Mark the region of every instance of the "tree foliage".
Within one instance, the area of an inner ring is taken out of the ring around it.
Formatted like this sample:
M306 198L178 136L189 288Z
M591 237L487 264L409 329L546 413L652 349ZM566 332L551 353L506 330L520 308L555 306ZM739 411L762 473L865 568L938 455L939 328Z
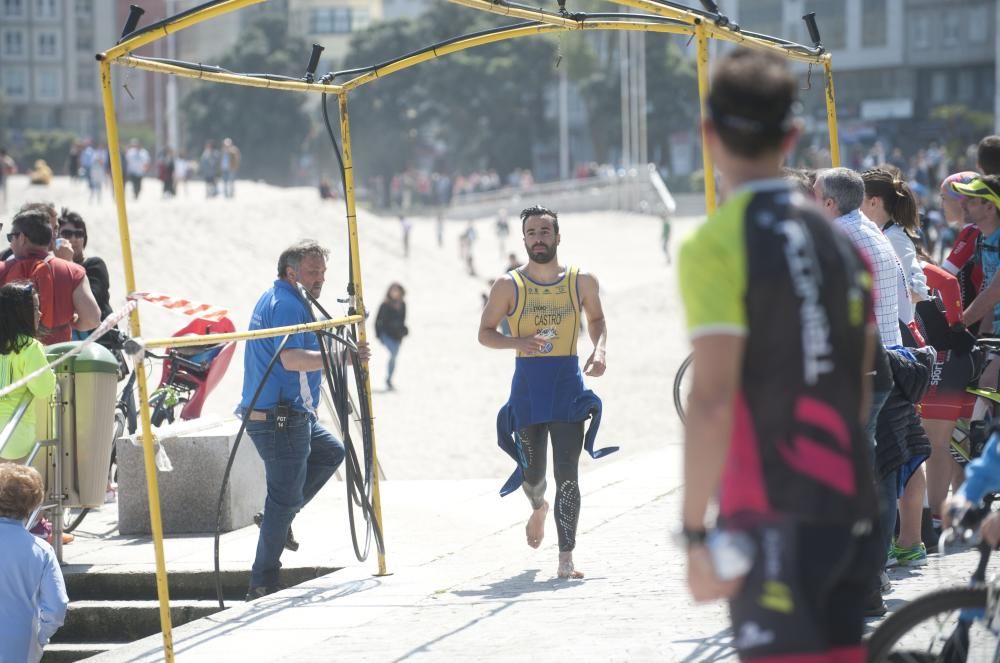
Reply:
M197 157L206 140L214 140L217 146L225 136L232 138L242 151L240 175L277 182L290 181L293 160L299 155L310 128L309 119L303 108L304 97L293 93L277 93L268 90L226 85L206 84L195 89L184 98L182 106L188 129L188 154ZM255 72L299 76L303 68L303 55L309 52L308 45L300 38L289 36L287 21L279 17L268 16L260 18L243 31L235 47L221 59L220 66L233 71L251 73Z
M615 33L566 33L558 35L531 36L470 49L395 73L357 90L349 99L359 176L381 175L385 180L413 165L445 172L467 172L474 169L494 168L502 174L517 168L535 168L541 155L553 161L558 150L557 121L554 108L559 67L565 67L586 108L588 135L598 161L611 161L619 155L621 139L621 113L618 38ZM681 56L679 37L646 34L649 153L668 157L670 132L695 128L697 93L694 62ZM504 24L494 16L459 10L450 5L435 5L418 20L377 23L353 37L344 69L374 64L426 47L432 43Z

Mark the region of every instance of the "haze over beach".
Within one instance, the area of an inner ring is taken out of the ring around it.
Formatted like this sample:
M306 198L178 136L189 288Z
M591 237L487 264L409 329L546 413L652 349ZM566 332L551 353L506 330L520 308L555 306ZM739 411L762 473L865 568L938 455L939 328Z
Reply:
M491 217L476 222L475 264L480 276L468 276L458 254L458 238L466 223L447 221L443 248L437 245L434 219L413 218L410 258L403 258L400 225L397 217L381 218L361 209L358 217L365 303L371 314L367 325L374 352L372 363L376 443L380 461L388 479L498 478L498 487L513 468L508 458L496 447L495 418L509 391L514 354L486 349L476 342L485 281L502 274L507 259L500 255ZM193 182L174 200L161 200L159 183L149 177L138 202L128 195L127 204L138 288L226 307L238 330L246 329L253 306L275 277L278 253L295 240L310 236L332 250L321 302L333 315L343 313L348 261L343 203L321 201L314 188L282 188L240 180L235 199L205 199L203 183ZM622 450L601 463L667 444L680 444L681 427L673 408L671 388L675 371L689 350L673 267L666 264L660 248L660 223L655 217L617 212L568 214L560 218L560 260L597 274L609 328L607 374L586 383L603 398L605 406L598 446L620 445ZM124 276L115 207L106 189L101 205L88 205L85 185L58 176L49 187L29 187L25 177L11 177L5 223L24 201L50 201L79 212L88 224L89 244L85 254L103 257L110 269L113 307L118 310L124 302ZM400 281L407 290L407 336L397 362L394 393L383 391L387 352L374 338L374 315L391 281ZM242 343L223 381L208 399L204 415L228 416L241 396L243 365ZM169 336L187 324L186 319L144 302L139 308L145 337ZM514 208L508 249L523 257L524 251ZM589 338L581 334L579 349L582 363L592 350ZM675 223L673 246L677 246L690 222ZM584 470L595 462L587 459L580 466ZM151 374L159 380L158 364Z

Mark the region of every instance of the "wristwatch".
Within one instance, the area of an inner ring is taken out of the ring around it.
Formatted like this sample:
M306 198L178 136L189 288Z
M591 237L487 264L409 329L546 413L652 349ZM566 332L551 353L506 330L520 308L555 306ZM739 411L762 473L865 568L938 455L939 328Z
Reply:
M705 545L707 538L707 532L704 528L698 529L691 529L684 527L675 534L675 539L679 545L687 549L691 549L693 547Z

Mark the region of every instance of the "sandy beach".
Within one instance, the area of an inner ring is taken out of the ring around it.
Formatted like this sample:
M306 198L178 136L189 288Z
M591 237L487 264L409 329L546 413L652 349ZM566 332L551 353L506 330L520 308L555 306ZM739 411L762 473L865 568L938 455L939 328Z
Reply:
M491 217L476 222L475 263L479 276L468 276L458 254L458 238L466 223L447 221L443 247L438 247L434 219L413 218L410 258L403 257L400 222L359 210L359 230L365 306L370 311L369 334L374 334L374 315L389 283L399 281L406 287L409 333L398 357L394 392L384 391L387 351L373 338L372 380L378 455L388 479L497 478L499 485L512 468L508 459L496 448L495 416L508 394L514 354L486 349L476 339L486 281L504 272L507 251L525 255L516 218L504 252L499 248ZM322 301L331 314L343 313L348 264L345 212L341 202L321 202L314 188L280 188L240 180L236 199L205 199L203 183L193 182L175 199L162 200L160 182L147 177L139 201L126 195L138 290L164 293L226 307L238 329L245 329L255 301L275 278L277 257L283 248L299 238L312 237L332 249ZM674 373L688 351L674 269L667 264L660 249L660 224L655 217L610 212L565 215L561 220L560 262L579 265L599 278L609 331L607 374L587 382L605 401L599 446L620 445L622 451L598 462L611 463L644 450L680 443L680 424L674 412L670 390ZM113 308L122 306L125 293L123 266L115 208L107 187L101 204L89 204L85 184L58 177L47 187L29 187L24 176L10 177L6 210L0 217L5 224L24 201L47 201L79 211L88 224L88 254L103 257L111 272ZM224 380L208 400L205 413L226 416L240 398L243 374L241 345ZM145 303L140 308L144 337L167 336L186 325L186 319ZM675 225L674 246L695 221L681 218ZM589 338L580 336L581 363L591 351ZM587 458L581 469L595 465Z

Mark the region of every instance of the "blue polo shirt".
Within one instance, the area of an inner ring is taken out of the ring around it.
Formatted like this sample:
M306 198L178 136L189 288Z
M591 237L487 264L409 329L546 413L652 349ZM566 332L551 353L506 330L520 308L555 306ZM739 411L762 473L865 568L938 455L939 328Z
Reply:
M254 410L264 410L272 408L282 402L289 404L293 409L315 413L319 403L322 374L320 370L304 372L286 370L279 359L275 364L257 401L254 405ZM249 330L254 330L308 323L314 320L306 304L293 286L279 279L260 298L254 309L249 326ZM249 408L253 396L283 336L248 341L244 358L244 377L241 410ZM302 349L319 351L319 344L315 333L301 333L290 336L284 349Z

